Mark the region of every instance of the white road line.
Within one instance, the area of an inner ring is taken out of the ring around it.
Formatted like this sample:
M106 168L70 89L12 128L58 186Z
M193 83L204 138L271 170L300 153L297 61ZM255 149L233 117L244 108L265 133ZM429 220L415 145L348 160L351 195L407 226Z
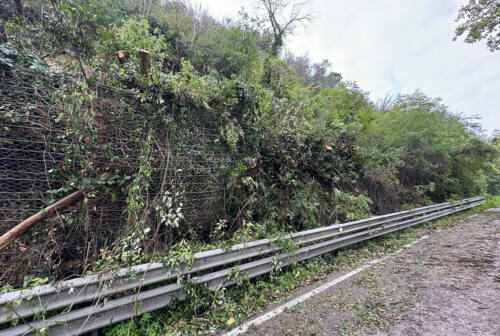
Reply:
M341 282L385 260L400 253L404 250L429 237L428 236L424 236L419 239L411 243L404 246L405 247L382 258L369 261L363 265L356 269L329 282L324 284L309 292L282 305L238 327L220 336L236 336L246 332L252 325L255 326L259 325L268 320L280 314L289 308L293 307Z

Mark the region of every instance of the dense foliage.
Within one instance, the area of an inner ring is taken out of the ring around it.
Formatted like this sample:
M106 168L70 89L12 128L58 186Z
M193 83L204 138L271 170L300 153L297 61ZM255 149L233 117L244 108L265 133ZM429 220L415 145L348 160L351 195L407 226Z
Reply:
M500 2L497 0L469 0L469 2L460 8L457 20L460 23L455 31L455 40L460 36L465 35L464 41L467 43L474 43L485 39L488 49L493 52L493 51L500 50Z
M484 194L500 194L499 137L487 140L474 122L454 113L438 99L429 97L419 91L398 96L381 106L370 101L368 93L330 69L330 62L312 63L307 56L277 55L273 34L262 21L242 12L239 20L217 21L205 11L181 1L144 0L140 1L41 0L25 2L22 11L10 2L1 3L3 42L0 46L0 68L3 78L10 78L17 68L39 68L46 73L60 73L69 78L51 98L59 108L56 120L64 125L65 133L60 139L71 162L52 173L67 179L66 184L51 194L57 199L78 188L88 190L86 204L92 209L92 199L104 205L124 198L118 210L126 214L126 219L110 229L108 237L99 237L87 244L97 244L100 253L90 260L85 245L73 256L90 264L78 271L106 266L110 263L137 263L163 252L203 241L204 247L264 237L286 231L302 230L414 206ZM222 186L222 192L198 211L221 209L202 218L189 217L188 194L193 183L182 180L179 171L193 169L172 164L174 156L180 162L186 148L199 160L210 161L210 169L203 167L202 190ZM204 136L197 122L208 117L217 137L209 147L228 160L217 162L209 152L192 150ZM151 56L149 74L141 73L139 48L148 51ZM112 116L124 122L129 129L104 121ZM53 264L50 269L38 269L38 275L56 274ZM115 93L104 98L97 94L104 88ZM93 74L86 74L86 66L91 66ZM89 230L93 226L82 225L82 230ZM104 131L110 140L102 141ZM127 150L112 151L121 146Z

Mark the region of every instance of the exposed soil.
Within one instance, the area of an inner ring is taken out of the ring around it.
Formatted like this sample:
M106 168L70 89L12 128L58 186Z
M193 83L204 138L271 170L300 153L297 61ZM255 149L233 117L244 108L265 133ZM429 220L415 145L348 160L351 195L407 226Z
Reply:
M467 335L500 336L500 207L496 212L490 211L456 220L453 227L429 232L429 237L410 248L339 284L250 330L246 335L434 335ZM311 289L305 287L297 295Z

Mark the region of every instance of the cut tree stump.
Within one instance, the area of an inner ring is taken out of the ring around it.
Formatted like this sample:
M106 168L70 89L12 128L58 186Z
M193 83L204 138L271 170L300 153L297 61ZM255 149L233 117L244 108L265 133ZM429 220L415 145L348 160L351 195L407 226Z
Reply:
M129 52L126 50L119 50L121 51L117 51L117 55L119 60L122 65L128 62L129 60Z
M142 49L137 49L138 53L139 52L141 60L140 66L140 70L141 74L146 75L148 75L150 67L151 60L151 56L150 52L147 51Z

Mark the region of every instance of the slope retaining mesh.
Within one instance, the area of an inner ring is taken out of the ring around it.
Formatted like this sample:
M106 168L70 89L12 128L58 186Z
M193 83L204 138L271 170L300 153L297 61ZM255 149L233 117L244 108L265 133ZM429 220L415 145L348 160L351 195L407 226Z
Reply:
M83 162L68 154L68 124L66 120L57 121L61 104L54 104L54 92L66 85L71 85L72 81L64 76L36 73L28 69L19 70L1 73L0 90L0 234L71 192L69 187L78 183L78 179L98 179L107 174L134 175L140 164L138 160L147 132L137 130L137 116L144 112L132 93L100 85L95 88L95 97L91 102L96 130L92 140L80 139L89 154ZM163 134L156 132L152 139L151 159L152 174L150 187L146 197L152 209L167 189L183 206L184 223L191 229L182 231L163 227L155 217L145 219L145 224L154 231L155 239L153 249L160 252L168 250L172 243L195 231L202 234L209 232L211 225L225 216L225 196L226 184L221 167L230 167L242 159L221 142L217 130L217 116L213 113L192 111L178 112L171 111L168 117L175 121L176 128L168 130ZM0 282L17 283L26 273L41 276L59 273L59 277L84 272L121 233L127 219L127 194L118 191L93 195L88 202L72 206L28 233L29 238L19 240L0 253L0 262L4 271L0 276ZM84 176L75 177L69 173L75 166L91 168L84 169Z

